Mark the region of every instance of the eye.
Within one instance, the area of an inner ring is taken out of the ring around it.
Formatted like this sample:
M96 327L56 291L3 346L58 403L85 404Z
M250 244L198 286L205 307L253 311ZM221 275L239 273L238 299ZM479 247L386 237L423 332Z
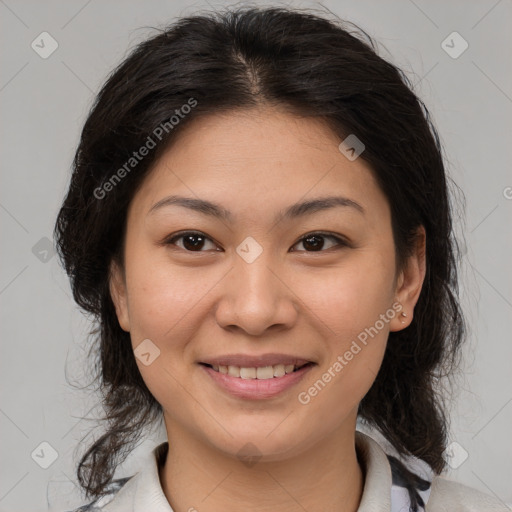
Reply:
M208 242L211 242L213 250L218 250L216 246L211 239L201 232L191 231L188 231L175 234L171 237L165 240L164 245L174 245L189 252L206 252L202 250ZM338 246L348 246L349 244L339 237L328 233L319 232L315 232L306 235L299 240L293 247L299 244L303 244L307 252L318 252ZM324 239L329 239L335 243L326 249ZM183 244L175 243L183 239Z
M302 243L305 248L308 248L312 250L306 250L306 252L320 252L325 249L324 244L324 239L330 239L335 241L336 243L330 247L327 247L327 249L338 246L348 246L348 243L339 237L331 234L319 232L315 232L306 235L299 240L295 246Z
M213 243L209 237L200 232L189 231L176 234L164 241L165 245L175 245L187 251L192 252L205 252L201 249L203 249L206 241L212 242L213 248L217 247ZM175 243L177 241L181 239L183 239L183 245L179 245Z

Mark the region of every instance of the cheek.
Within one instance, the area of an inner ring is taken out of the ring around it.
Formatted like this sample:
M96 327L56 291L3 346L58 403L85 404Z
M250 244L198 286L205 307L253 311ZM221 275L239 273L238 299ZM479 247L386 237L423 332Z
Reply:
M128 301L132 339L136 343L139 338L148 338L162 341L170 337L178 340L176 332L183 334L183 330L186 326L188 316L200 307L200 300L210 287L207 275L198 268L185 268L170 264L167 259L148 254L146 259L143 254L133 260L131 265L127 265Z
M385 352L389 331L389 324L396 314L395 310L391 307L393 298L394 269L393 246L387 251L359 254L344 265L310 281L302 282L299 296L308 298L304 302L315 314L320 336L323 340L323 357L316 378L306 384L310 387L301 389L303 394L299 401L306 405L327 424L332 424L355 408L370 388L378 373ZM331 411L338 411L334 416Z
M354 338L366 328L373 326L390 307L393 299L394 269L394 259L368 251L366 254L356 254L336 268L328 269L321 273L307 275L295 280L294 288L307 307L314 312L323 325L326 335L345 341L349 338Z
M299 391L298 400L306 409L308 417L316 424L320 424L327 430L336 427L351 411L355 411L377 377L386 348L389 331L389 323L397 313L390 305L392 271L385 279L382 270L373 272L369 268L364 272L341 272L335 276L331 275L322 287L322 293L310 298L317 318L323 345L323 356L317 372Z

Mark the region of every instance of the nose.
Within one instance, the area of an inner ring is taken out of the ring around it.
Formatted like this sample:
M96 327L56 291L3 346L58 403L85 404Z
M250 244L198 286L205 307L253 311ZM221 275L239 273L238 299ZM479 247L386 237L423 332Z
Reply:
M237 257L231 270L223 281L221 296L216 307L216 321L222 327L229 330L239 329L252 336L260 336L267 330L290 329L297 320L300 302L290 286L289 279L282 267L271 262L265 255L266 251L261 254L253 263L248 263L241 258Z

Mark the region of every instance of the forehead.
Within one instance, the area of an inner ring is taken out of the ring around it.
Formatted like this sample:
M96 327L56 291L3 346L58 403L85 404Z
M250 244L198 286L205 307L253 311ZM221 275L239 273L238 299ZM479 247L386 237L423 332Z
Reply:
M256 165L267 160L276 164L280 162L301 162L304 157L309 167L313 158L317 163L316 167L321 166L336 149L335 156L339 155L338 145L342 140L319 118L297 116L282 110L268 107L260 107L250 109L230 111L216 114L208 114L192 120L176 137L167 152L168 156L177 159L185 153L188 159L192 158L202 161L202 156L209 160L211 166L231 163L236 165L238 162L250 164L252 159ZM320 158L323 153L325 158Z
M361 157L351 162L338 150L341 138L319 119L296 116L286 112L268 108L260 108L206 115L192 120L175 138L154 166L133 201L140 212L149 210L154 203L171 193L213 200L231 210L255 212L271 209L278 209L303 199L336 193L368 206L387 209L387 201L377 185L370 167Z

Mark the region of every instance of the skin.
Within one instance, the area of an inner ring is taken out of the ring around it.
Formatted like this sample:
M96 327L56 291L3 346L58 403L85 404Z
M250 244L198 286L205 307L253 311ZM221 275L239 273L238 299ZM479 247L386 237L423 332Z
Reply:
M170 449L159 475L163 490L174 511L220 512L231 509L234 502L241 511L353 512L358 509L365 478L356 456L355 431L358 405L371 386L383 359L389 333L409 326L425 275L425 235L421 227L418 245L403 269L397 274L389 204L362 157L350 162L337 148L342 140L317 119L299 117L263 106L257 110L232 112L194 119L163 154L134 197L128 211L124 265L111 264L111 291L120 325L131 334L133 349L148 338L160 349L160 354L148 367L137 360L142 377L163 410ZM213 356L235 353L258 354L270 352L293 354L317 363L299 384L271 399L249 400L233 397L219 388L197 362ZM396 314L346 366L305 406L296 398L299 392L308 390L364 330L376 322L398 300L408 317ZM334 194L349 198L364 207L364 215L354 208L338 206L290 220L273 221L277 212L296 202ZM175 205L149 212L153 205L170 194L212 200L231 212L234 220L227 222ZM196 251L181 238L167 246L163 241L183 230L201 231L207 238ZM250 235L264 250L251 264L237 254L236 248ZM316 250L302 240L306 234L328 231L350 242L346 247L326 235L322 250ZM236 455L245 445L245 452L261 457L250 466Z

